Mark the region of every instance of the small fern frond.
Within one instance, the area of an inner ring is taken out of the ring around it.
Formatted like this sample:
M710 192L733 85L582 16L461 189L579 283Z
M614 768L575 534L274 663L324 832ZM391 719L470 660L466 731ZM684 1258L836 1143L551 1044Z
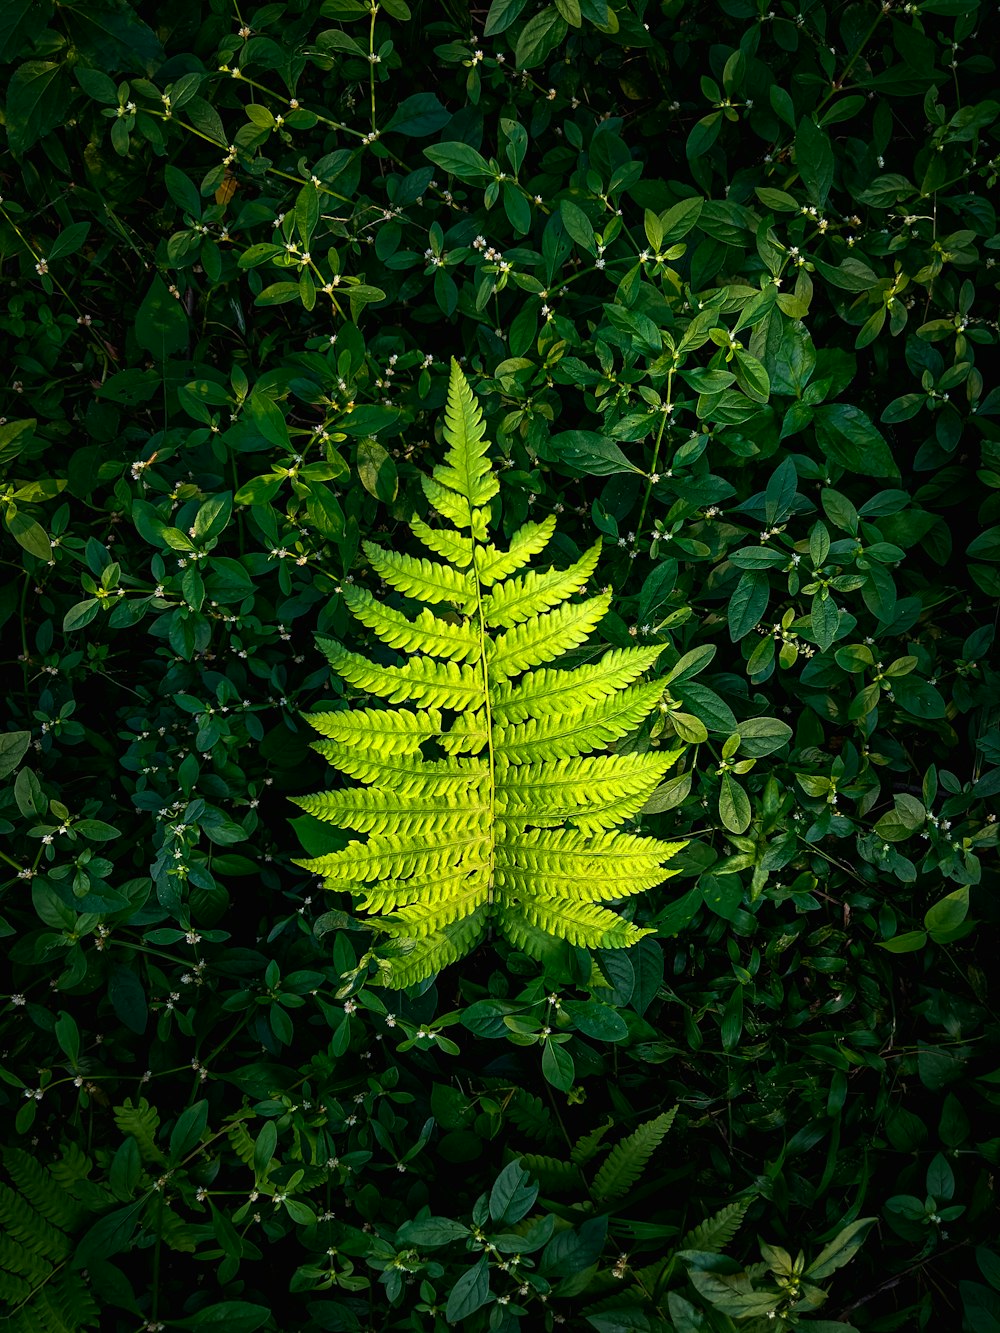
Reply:
M457 810L451 800L443 796L430 796L418 798L376 788L352 788L343 790L289 798L309 814L323 821L366 832L387 828L391 819L393 830L404 835L422 829L443 834L459 829L476 812L485 818L489 810L485 803L472 803Z
M239 1160L250 1170L254 1170L255 1143L243 1121L238 1121L229 1125L226 1130L226 1136L232 1149Z
M420 874L425 875L443 872L458 858L467 865L478 853L482 859L477 864L487 865L490 840L488 832L480 828L461 830L444 839L423 829L419 833L406 836L394 833L374 835L366 842L353 841L344 849L308 859L295 859L294 863L318 875L343 878L355 883L368 882Z
M464 795L477 791L488 776L488 768L480 759L458 759L420 761L408 756L380 756L342 748L329 741L316 741L310 745L335 767L346 774L359 780L417 796L446 793L453 795L458 803Z
M122 1134L133 1137L136 1141L141 1156L144 1162L157 1165L164 1162L164 1155L155 1142L155 1137L160 1121L158 1109L149 1105L145 1098L140 1098L136 1106L132 1105L131 1099L126 1099L123 1105L114 1108L114 1117L118 1128Z
M70 1189L79 1182L85 1181L89 1175L93 1165L90 1159L75 1141L67 1141L61 1148L62 1155L61 1159L51 1164L48 1169L54 1179L66 1189Z
M428 603L450 603L469 613L474 606L476 598L475 579L469 574L459 572L451 566L395 552L386 552L371 542L364 542L363 548L373 568L385 583L407 596Z
M742 1200L726 1205L711 1217L703 1221L684 1236L677 1248L684 1250L691 1250L715 1254L721 1253L724 1248L735 1236L749 1207L751 1200Z
M594 1178L591 1191L595 1200L602 1201L622 1196L635 1184L656 1149L669 1131L678 1109L674 1108L645 1123L614 1147Z
M521 1131L542 1142L552 1142L557 1136L550 1111L541 1098L518 1087L507 1105L507 1112L514 1125Z
M640 929L610 910L569 897L548 896L543 899L532 900L517 892L509 898L501 893L499 917L504 932L511 941L531 956L541 956L531 926L547 936L566 939L576 947L617 949L633 947L643 936L656 933L649 929Z
M488 542L490 503L498 491L478 404L457 364L453 363L444 425L447 459L421 482L430 505L454 532L414 519L410 528L437 561L366 547L372 566L394 589L422 607L415 615L381 604L369 591L348 585L342 595L347 609L383 643L409 657L403 665L378 665L323 637L319 647L347 683L385 702L386 707L323 710L305 717L323 737L311 746L359 787L295 799L312 816L362 835L338 850L293 861L354 897L361 910L377 915L393 942L390 954L376 959L382 984L405 988L469 951L494 921L512 944L538 958L549 957L560 938L585 948L628 948L649 933L608 906L669 879L666 864L682 845L620 833L617 826L640 811L680 751L654 752L642 729L663 695L660 683L640 679L660 655L660 646L605 650L599 660L570 668L551 665L583 646L610 609L611 591L585 596L599 556L599 541L566 569L530 567L556 529L554 517L519 527L505 552ZM594 755L630 736L626 753ZM440 603L450 608L438 617L427 607Z
M573 1164L551 1156L539 1154L519 1154L518 1159L523 1169L529 1172L547 1193L571 1192L580 1188L580 1173Z
M34 1293L29 1303L17 1312L5 1327L12 1333L78 1333L81 1329L97 1327L100 1323L100 1314L94 1298L84 1280L78 1272L65 1269L57 1273Z
M65 1232L42 1217L22 1195L0 1182L0 1227L7 1236L30 1252L57 1262L69 1254L70 1242Z
M52 1265L41 1255L30 1250L15 1239L12 1234L0 1234L0 1280L7 1279L7 1287L13 1281L17 1287L17 1293L2 1298L11 1301L20 1301L29 1296L33 1288L45 1280L52 1270Z
M11 1146L4 1151L3 1157L4 1165L13 1183L28 1202L36 1209L38 1213L60 1229L68 1231L76 1228L82 1219L83 1210L53 1177L50 1171L29 1154L19 1147Z
M452 361L443 432L446 442L451 446L447 452L445 464L434 468L435 481L456 491L474 507L484 506L499 490L498 482L490 464L482 412L457 362Z
M509 766L501 762L497 764L498 782L503 794L503 803L498 807L497 818L517 824L556 825L569 821L582 830L610 829L641 809L678 755L678 751L652 753L583 757Z
M604 1147L602 1141L607 1133L614 1125L613 1118L577 1139L570 1152L571 1161L576 1165L581 1167L593 1160Z
M359 654L352 653L334 640L317 637L317 643L333 669L343 680L359 689L392 703L413 702L428 708L446 708L456 711L482 704L482 680L471 667L453 662L440 662L428 657L414 656L401 666L381 666L370 662Z

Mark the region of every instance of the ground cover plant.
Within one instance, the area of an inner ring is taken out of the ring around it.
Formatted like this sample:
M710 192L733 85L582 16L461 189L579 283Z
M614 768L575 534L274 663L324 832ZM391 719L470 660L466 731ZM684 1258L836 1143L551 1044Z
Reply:
M251 3L8 0L0 9L4 135L0 168L2 624L6 711L1 737L0 1312L11 1330L536 1330L660 1333L1000 1330L995 946L1000 713L994 640L1000 579L1000 459L995 192L1000 133L991 13L975 0L861 0L841 6L748 0L498 0L478 6L405 0Z

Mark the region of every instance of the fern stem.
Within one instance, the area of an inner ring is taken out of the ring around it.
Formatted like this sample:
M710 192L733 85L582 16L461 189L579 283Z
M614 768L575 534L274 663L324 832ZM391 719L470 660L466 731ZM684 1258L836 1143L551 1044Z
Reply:
M477 547L475 524L470 527L473 554L471 569L475 580L478 626L480 641L480 659L482 670L485 720L489 765L488 816L491 826L495 826L496 808L496 788L494 744L490 684L487 657L486 620L483 608L483 591L475 556ZM495 838L491 838L489 874L487 894L487 908L492 909L494 899Z

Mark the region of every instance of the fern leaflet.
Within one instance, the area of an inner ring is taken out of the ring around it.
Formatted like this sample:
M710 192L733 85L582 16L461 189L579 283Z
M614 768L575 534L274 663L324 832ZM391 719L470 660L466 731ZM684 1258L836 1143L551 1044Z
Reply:
M640 1126L630 1135L614 1147L596 1175L592 1185L592 1192L594 1199L600 1201L624 1195L634 1185L655 1150L669 1131L676 1113L675 1107Z
M665 864L684 845L621 833L617 826L639 812L679 754L632 747L627 753L594 755L640 729L662 698L662 685L641 679L659 655L659 647L610 649L599 660L570 669L549 665L584 644L610 608L611 590L585 595L600 553L599 541L566 569L530 567L554 534L554 518L521 526L504 552L489 542L490 503L500 488L489 458L482 413L457 363L453 361L444 424L446 457L422 483L429 505L453 530L413 519L410 530L437 560L364 546L372 567L388 585L420 608L415 614L383 603L362 587L344 589L344 604L382 643L406 655L401 665L379 665L327 638L317 640L335 672L381 706L322 711L305 716L322 737L312 746L343 774L363 785L293 799L309 814L362 835L336 851L294 862L321 876L327 888L348 890L396 941L391 958L378 959L382 982L399 989L423 979L472 950L493 924L516 946L539 957L554 937L587 948L628 948L648 933L607 906L659 885L673 873Z

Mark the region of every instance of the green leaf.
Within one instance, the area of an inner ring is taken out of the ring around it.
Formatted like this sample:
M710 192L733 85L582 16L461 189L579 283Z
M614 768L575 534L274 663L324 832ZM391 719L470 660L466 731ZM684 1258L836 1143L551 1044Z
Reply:
M7 86L6 115L6 128L9 147L16 156L22 154L64 121L71 94L71 90L63 62L29 61L15 70Z
M44 529L33 518L19 510L12 515L8 512L6 525L18 544L38 559L48 561L52 555L51 542Z
M391 131L410 137L421 137L435 133L446 125L451 115L434 93L430 92L415 93L399 102L383 133Z
M849 471L867 476L898 478L899 472L887 443L865 412L849 404L827 404L816 408L815 421L817 442L824 453Z
M518 69L527 69L535 67L543 62L567 36L568 25L555 6L551 4L531 18L519 34L515 49L515 61Z
M918 951L926 945L928 937L926 931L909 931L885 941L878 942L879 946L889 952L899 954Z
M594 227L586 213L570 199L564 199L560 201L560 215L567 233L574 241L590 254L596 254L596 245Z
M256 1333L271 1317L271 1308L240 1300L231 1300L207 1306L189 1319L178 1321L178 1327L190 1330L218 1329L220 1333Z
M800 120L795 139L795 162L811 201L820 210L825 206L834 177L834 155L829 136L808 116Z
M458 1280L450 1292L445 1312L445 1316L449 1323L456 1323L466 1318L485 1305L490 1298L490 1274L485 1255L471 1268L466 1270Z
M573 1085L575 1074L575 1064L571 1054L563 1045L547 1040L544 1044L542 1054L542 1073L547 1082L552 1086L563 1092L569 1092Z
M595 476L605 476L628 472L642 474L640 469L631 463L619 447L605 436L593 431L581 430L566 430L551 437L544 446L545 456L565 462L580 473Z
M0 779L6 778L17 768L28 749L31 743L31 733L27 731L14 731L0 734Z
M737 642L750 633L759 622L767 608L769 597L769 585L766 573L762 571L748 570L742 574L730 600L727 614L731 641Z
M483 35L488 38L502 33L514 23L526 6L528 0L494 0L488 12Z
M721 822L730 831L736 834L742 834L749 828L752 817L750 801L745 791L728 772L722 775L719 802L719 813Z
M512 1226L521 1221L531 1209L539 1192L538 1185L531 1182L529 1174L515 1159L506 1166L497 1178L490 1193L489 1204L490 1217L497 1224Z
M874 1217L859 1219L841 1230L834 1238L808 1266L805 1271L805 1276L815 1282L822 1281L851 1260L863 1242L868 1231L878 1219Z
M64 615L62 626L64 633L68 633L84 627L93 621L99 612L101 603L98 599L85 599L71 607Z
M180 302L169 293L162 279L157 275L154 279L136 314L135 335L139 346L151 353L157 361L163 361L172 353L183 350L187 346L189 335L187 317Z
M494 170L478 151L459 141L446 141L423 150L425 156L436 165L461 180L478 184L485 184L496 176Z
M924 926L934 939L955 930L965 922L969 908L969 886L964 886L951 892L928 909L924 917Z
M385 449L373 437L360 440L357 449L357 468L360 479L364 487L370 494L384 503L390 504L395 500L398 489L398 479L395 464Z
M80 249L86 240L90 230L90 222L81 221L69 225L62 230L50 248L47 257L50 262L64 258Z
M760 758L772 753L781 748L791 740L793 734L792 727L776 718L768 717L758 717L741 720L738 724L738 733L740 737L740 749L744 755L754 758Z

